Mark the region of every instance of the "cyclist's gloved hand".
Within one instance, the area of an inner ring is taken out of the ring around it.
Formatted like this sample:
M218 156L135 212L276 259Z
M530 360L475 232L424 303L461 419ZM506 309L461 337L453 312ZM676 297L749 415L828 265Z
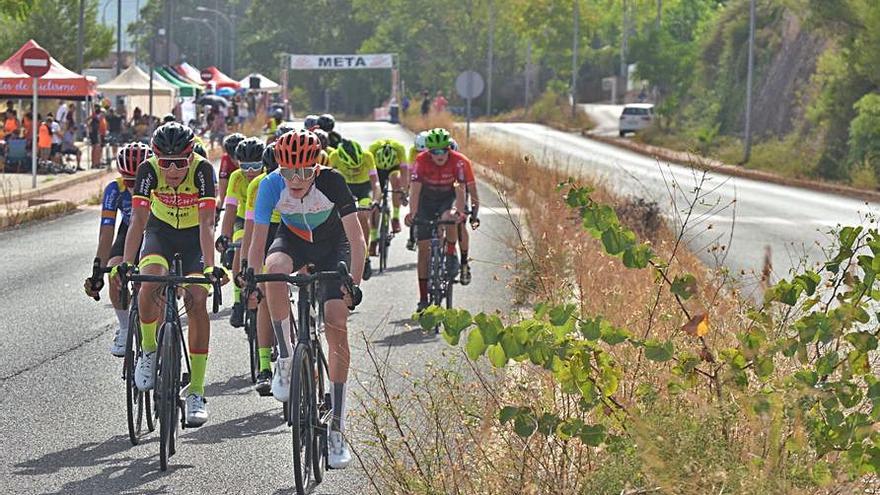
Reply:
M111 268L110 276L114 278L119 277L123 277L130 274L134 271L134 265L127 262L123 262Z
M215 248L218 252L223 253L229 248L230 240L228 236L224 235L220 235L215 242Z
M472 229L475 230L480 226L480 221L478 217L478 206L473 206L471 210L470 219L470 224Z
M354 284L343 286L344 301L347 303L349 310L353 310L362 302L363 296L362 292L358 285Z
M216 266L206 267L203 272L206 277L214 282L218 282L221 286L226 284L229 280L228 274L224 268Z
M410 212L405 215L404 220L405 225L409 227L413 225L413 214Z
M92 277L88 277L85 281L84 286L85 293L96 300L100 298L99 294L104 285L103 278L97 279L93 279Z
M247 284L245 278L245 276L243 272L238 272L240 273L235 274L233 278L233 282L235 286L241 289L245 288Z

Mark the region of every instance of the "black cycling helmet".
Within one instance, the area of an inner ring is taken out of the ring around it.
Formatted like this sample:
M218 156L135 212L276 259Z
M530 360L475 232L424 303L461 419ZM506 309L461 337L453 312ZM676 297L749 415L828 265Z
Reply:
M174 122L176 121L176 117L173 114L169 113L165 115L162 120L163 123Z
M286 133L292 131L296 130L295 124L291 122L283 122L277 126L275 133L275 137L277 138Z
M319 117L316 115L309 115L304 118L303 129L310 130L315 127L319 125Z
M318 137L321 144L322 149L326 149L328 145L329 137L327 133L323 130L319 128L312 131Z
M151 145L154 154L160 157L187 157L191 155L195 142L195 136L192 130L188 127L176 122L170 122L162 125L155 130L152 138Z
M197 142L196 142L193 147L193 152L207 159L208 154L204 147L201 143Z
M273 142L266 146L263 152L262 156L262 160L263 164L266 169L267 173L270 173L279 167L275 159L274 153L275 143Z
M223 148L227 154L234 158L235 156L235 151L239 143L245 139L244 135L240 133L233 133L226 136L223 141Z
M320 116L319 115L317 125L324 131L328 133L334 129L335 125L335 118L330 114L324 114Z
M259 162L262 160L263 152L265 148L265 143L260 139L256 137L251 137L240 141L235 150L235 157L237 161L246 163Z

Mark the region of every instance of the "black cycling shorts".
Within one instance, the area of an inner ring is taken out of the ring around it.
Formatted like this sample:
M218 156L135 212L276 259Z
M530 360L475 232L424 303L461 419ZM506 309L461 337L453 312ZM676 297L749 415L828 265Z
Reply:
M178 230L164 224L151 226L148 224L144 234L144 238L141 250L142 258L145 262L150 255L159 255L165 259L170 270L176 253L180 254L182 263L183 275L203 274L204 263L200 245L199 226Z
M371 182L363 182L365 183L347 184L352 193L356 205L360 208L366 207L365 202L372 199L372 187Z
M442 214L453 207L455 200L455 192L441 195L422 195L420 198L419 209L415 217L417 219L427 221L438 219ZM430 229L426 226L416 226L416 238L420 241L431 239L432 235Z
M286 227L280 227L268 251L269 255L276 252L286 253L293 260L293 273L298 271L307 264L314 264L317 271L336 271L339 261L344 261L350 268L351 264L351 250L349 242L344 232L333 238L316 243L307 242L294 234ZM342 299L341 284L329 283L324 285L324 300Z
M387 190L389 178L391 174L400 171L400 167L399 165L391 169L379 169L377 170L380 187L381 191L385 192Z
M125 242L128 228L128 224L124 223L120 223L119 227L118 227L115 239L113 243L110 251L109 258L120 257L124 255Z
M270 223L265 244L264 255L268 255L270 247L274 241L277 234L280 223Z

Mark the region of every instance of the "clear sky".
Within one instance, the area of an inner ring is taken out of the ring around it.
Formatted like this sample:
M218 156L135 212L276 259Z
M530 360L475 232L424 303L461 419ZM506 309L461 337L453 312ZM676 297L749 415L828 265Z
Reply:
M127 28L128 24L134 22L137 18L137 14L142 6L146 4L147 0L122 0L121 6L122 10L122 48L124 52L133 49L127 34ZM98 21L103 23L113 28L115 33L117 18L117 0L98 0ZM115 52L115 43L112 49Z

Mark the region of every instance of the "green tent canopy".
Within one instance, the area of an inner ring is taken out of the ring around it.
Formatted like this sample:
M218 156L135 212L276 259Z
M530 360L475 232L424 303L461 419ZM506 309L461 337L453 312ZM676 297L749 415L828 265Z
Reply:
M158 67L154 69L160 76L171 84L178 88L181 97L197 97L201 91L201 88L188 83L177 77L175 73L163 67Z

